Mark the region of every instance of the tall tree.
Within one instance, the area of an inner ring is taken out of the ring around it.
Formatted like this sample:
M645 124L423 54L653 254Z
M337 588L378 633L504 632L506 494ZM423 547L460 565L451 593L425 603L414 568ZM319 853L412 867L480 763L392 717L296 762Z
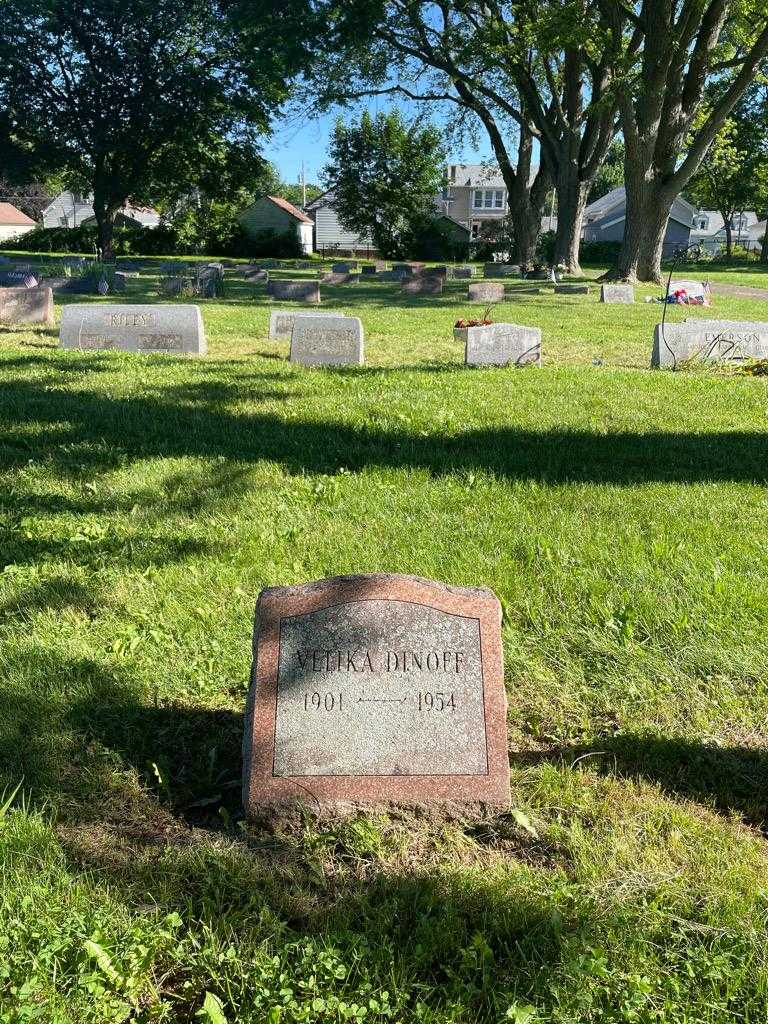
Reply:
M449 103L474 114L485 128L506 185L512 214L518 223L520 258L531 260L547 193L554 182L558 198L558 228L554 259L574 270L578 269L578 249L583 211L589 189L615 133L614 64L622 55L623 42L608 32L597 17L596 0L383 0L374 4L340 4L334 18L340 47L348 40L359 41L344 65L344 80L325 74L334 99L394 91L427 103ZM535 141L540 144L541 159L537 175L530 174ZM517 158L510 147L511 126L518 141ZM350 81L349 67L358 69L359 81Z
M660 282L663 242L672 205L698 169L717 133L754 78L759 63L768 53L768 12L764 0L641 0L638 4L599 0L603 22L617 46L624 45L626 72L617 83L620 120L625 143L625 182L627 201L624 242L614 277ZM702 117L698 117L706 103L706 85L724 74L729 77L719 96ZM698 126L692 137L690 130L695 122Z
M192 190L201 175L221 169L223 152L256 170L261 162L258 150L259 137L268 131L271 114L286 97L290 76L306 62L305 40L312 18L301 0L84 0L3 0L0 27L0 107L4 108L0 144L8 151L29 156L38 165L63 171L70 186L92 194L100 247L106 259L111 256L114 219L125 202L150 203L156 192Z
M726 254L730 258L733 247L733 222L735 215L747 209L758 210L768 205L768 109L762 110L758 94L763 89L753 86L736 107L716 136L704 161L689 183L687 190L687 197L701 208L717 210L723 218L726 236ZM706 116L708 108L703 108L702 117ZM716 92L711 98L716 101Z
M370 233L376 247L383 255L395 257L408 255L404 250L414 224L435 213L434 198L442 185L445 156L440 133L433 127L406 123L396 110L373 118L365 111L358 124L345 125L341 119L337 120L330 147L330 160L323 173L335 193L334 206L341 224L347 229L362 234Z

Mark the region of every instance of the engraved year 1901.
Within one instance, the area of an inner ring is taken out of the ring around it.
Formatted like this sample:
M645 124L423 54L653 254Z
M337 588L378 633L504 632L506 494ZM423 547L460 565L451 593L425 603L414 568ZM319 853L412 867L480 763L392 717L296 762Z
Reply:
M342 693L327 693L323 694L316 692L304 694L304 707L305 711L314 710L326 710L324 711L342 710Z

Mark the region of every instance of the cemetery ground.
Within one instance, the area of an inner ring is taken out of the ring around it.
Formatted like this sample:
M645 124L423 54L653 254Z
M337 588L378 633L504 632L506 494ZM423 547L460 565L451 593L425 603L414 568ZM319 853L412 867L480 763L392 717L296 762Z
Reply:
M524 285L506 282L511 299L492 308L492 318L542 327L543 368L466 370L450 328L458 317L482 312L466 302L466 282L447 282L445 295L402 298L396 283L322 287L323 307L361 316L367 334L365 367L314 371L287 363L287 343L267 341L268 312L278 305L228 271L226 298L200 301L210 350L202 360L56 350L57 329L0 328L0 680L0 1022L381 1022L763 1022L768 1004L767 519L768 381L728 370L649 371L651 339L663 307L641 301L659 288L639 288L635 306L600 305L597 296L524 295ZM475 818L403 810L247 826L240 812L240 755L254 606L261 587L366 571L400 572L493 589L501 600L512 771L512 809ZM767 320L768 299L716 293L711 310L670 308L667 315ZM123 301L158 301L150 274L131 280ZM711 272L712 280L768 288L768 274Z

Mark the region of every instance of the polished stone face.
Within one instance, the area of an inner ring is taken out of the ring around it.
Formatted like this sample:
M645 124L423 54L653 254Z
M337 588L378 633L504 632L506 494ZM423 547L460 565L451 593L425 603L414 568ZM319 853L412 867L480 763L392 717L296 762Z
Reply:
M118 350L150 354L159 353L194 356L206 354L207 348L201 313L198 306L178 304L152 304L140 305L118 304L74 304L63 306L60 330L60 346L69 349L98 350Z
M487 764L479 622L476 618L453 615L416 603L382 600L355 602L281 620L274 776L373 775L485 775Z
M276 280L272 279L267 286L267 294L277 299L284 299L317 303L321 302L319 283L315 281L308 281Z
M493 282L476 282L469 285L468 290L468 301L496 302L500 302L504 300L505 296L504 284Z

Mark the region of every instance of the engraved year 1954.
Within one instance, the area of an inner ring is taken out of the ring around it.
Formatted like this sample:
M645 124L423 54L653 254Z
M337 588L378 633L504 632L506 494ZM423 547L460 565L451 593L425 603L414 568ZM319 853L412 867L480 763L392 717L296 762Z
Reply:
M417 696L419 711L435 711L456 710L455 695L453 692L449 693L439 692L419 692Z

